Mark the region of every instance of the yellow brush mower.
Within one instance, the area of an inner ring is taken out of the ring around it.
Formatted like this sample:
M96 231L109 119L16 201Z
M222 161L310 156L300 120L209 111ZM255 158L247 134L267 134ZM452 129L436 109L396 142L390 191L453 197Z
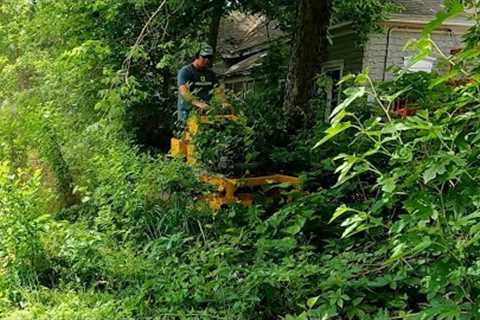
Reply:
M298 186L302 183L299 178L291 176L280 174L250 177L234 178L221 175L208 173L200 175L200 180L214 187L215 191L204 198L208 203L211 208L217 210L225 206L237 203L241 203L248 207L252 205L256 195L250 191L257 187L279 184L288 184L294 186ZM195 153L195 147L192 142L193 138L199 131L202 125L207 125L216 121L237 121L239 118L235 115L223 115L221 116L192 116L187 120L185 133L182 139L174 138L171 139L171 147L170 154L175 158L185 158L188 163L193 165L198 163ZM243 192L246 189L251 192Z

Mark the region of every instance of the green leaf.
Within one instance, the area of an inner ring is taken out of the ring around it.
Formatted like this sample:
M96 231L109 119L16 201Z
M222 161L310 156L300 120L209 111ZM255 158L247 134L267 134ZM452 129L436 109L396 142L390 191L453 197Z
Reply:
M358 84L364 85L368 83L369 78L368 73L368 69L367 69L362 72L363 73L358 74L355 78L355 83Z
M394 177L389 177L384 175L380 177L379 177L378 181L379 183L382 187L382 191L386 193L392 193L395 191L396 187L396 178Z
M350 128L352 123L348 122L344 122L346 123L339 123L332 126L328 128L325 132L327 135L314 146L313 149L315 149L340 133Z
M341 155L338 157L334 159L336 160L342 158L344 159L344 161L335 171L335 173L340 173L337 184L338 185L343 183L351 177L346 178L348 177L347 176L350 171L353 167L354 165L364 160L354 155Z
M413 152L410 146L399 146L399 149L395 150L395 151L391 158L393 160L398 161L402 163L409 162L411 162L413 158Z
M393 251L391 256L390 257L386 262L387 264L390 263L391 263L397 260L405 255L405 251L408 247L405 243L396 241L398 242L396 244L395 246L392 251Z
M352 115L352 113L347 112L344 110L340 111L335 117L331 119L331 125L334 126L338 124L347 116Z
M318 296L308 299L307 303L307 307L310 309L312 309L315 305L317 302L319 298L319 296Z
M445 163L439 162L441 163L434 163L432 164L424 171L423 176L424 183L427 184L438 176L446 172L446 170Z
M344 204L337 208L329 222L330 223L331 223L338 218L344 214L348 212L354 211L352 209L348 207Z
M458 71L455 69L451 69L450 71L446 73L442 76L440 76L437 78L430 84L429 89L432 89L441 84L443 84L454 78L458 75Z
M359 213L349 218L342 222L341 226L346 227L347 227L343 233L341 237L342 238L346 238L352 235L369 229L371 227L368 225L363 223L368 219L368 214L364 212L356 211L359 212Z
M288 234L293 235L297 234L301 231L305 224L307 220L305 217L300 217L296 219L295 223L287 228L286 231Z
M364 87L354 87L346 90L345 89L345 93L348 97L331 112L330 118L332 118L341 111L345 109L347 107L358 98L364 96L366 92L366 88Z
M421 242L416 245L413 249L412 252L420 252L430 247L433 243L430 237L426 236L424 237L423 237Z
M344 231L341 236L342 239L349 237L351 235L352 235L355 230L360 224L360 222L354 222L354 223L348 226Z

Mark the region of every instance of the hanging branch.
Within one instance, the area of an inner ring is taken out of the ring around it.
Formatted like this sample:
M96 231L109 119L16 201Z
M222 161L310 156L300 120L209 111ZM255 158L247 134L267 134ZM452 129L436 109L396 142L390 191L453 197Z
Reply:
M155 18L160 12L163 8L167 2L167 0L164 0L150 17L143 27L141 31L129 53L127 57L123 63L123 65L126 71L125 74L125 81L128 85L128 77L131 64L133 50L137 48L146 36L147 32L146 32L149 26Z

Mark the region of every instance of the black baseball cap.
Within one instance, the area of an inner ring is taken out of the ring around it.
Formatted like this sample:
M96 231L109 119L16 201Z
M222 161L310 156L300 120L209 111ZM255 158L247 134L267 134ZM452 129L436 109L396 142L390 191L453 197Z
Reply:
M208 58L212 58L213 56L213 50L212 46L211 46L207 44L203 44L201 47L199 54L200 56Z

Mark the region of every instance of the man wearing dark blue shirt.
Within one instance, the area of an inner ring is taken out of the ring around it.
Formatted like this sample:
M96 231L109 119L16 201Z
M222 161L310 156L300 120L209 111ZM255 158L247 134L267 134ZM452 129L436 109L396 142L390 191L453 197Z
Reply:
M192 63L181 68L178 73L177 78L177 83L179 92L177 106L178 120L181 126L184 126L192 107L197 109L201 113L205 112L211 99L214 94L218 96L223 105L229 105L224 94L223 88L218 85L218 81L216 75L210 68L213 56L213 50L211 46L207 45L203 45L201 49L196 55Z

